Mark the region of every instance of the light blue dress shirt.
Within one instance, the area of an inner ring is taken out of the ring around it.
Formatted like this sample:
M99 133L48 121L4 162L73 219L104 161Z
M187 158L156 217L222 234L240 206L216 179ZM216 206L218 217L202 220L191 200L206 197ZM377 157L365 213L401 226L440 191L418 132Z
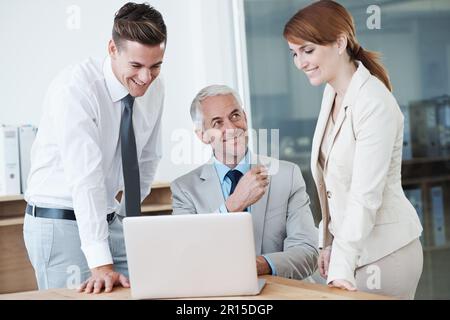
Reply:
M232 183L229 177L225 175L231 170L238 170L244 175L251 169L250 160L250 152L247 151L245 156L234 169L231 169L227 166L218 160L214 156L214 163L215 169L218 175L221 186L222 191L225 201L228 199L231 188ZM269 257L262 255L266 260L270 266L272 271L272 275L277 275L275 267ZM222 213L228 213L225 202L220 206L219 211ZM247 210L250 214L252 206L249 206Z

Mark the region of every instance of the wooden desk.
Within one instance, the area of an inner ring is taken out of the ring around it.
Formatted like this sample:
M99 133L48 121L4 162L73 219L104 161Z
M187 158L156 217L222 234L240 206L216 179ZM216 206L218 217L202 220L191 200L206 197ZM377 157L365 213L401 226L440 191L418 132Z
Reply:
M330 288L324 285L308 283L301 281L272 276L263 276L266 280L266 284L259 296L220 297L208 298L209 299L215 299L234 300L238 299L259 300L340 300L379 300L392 299L389 297L359 292L350 292L335 288ZM43 291L32 291L0 295L0 300L9 300L13 299L30 300L125 300L132 299L130 289L122 288L116 288L113 292L106 294L91 294L79 293L74 290L66 289L54 289Z

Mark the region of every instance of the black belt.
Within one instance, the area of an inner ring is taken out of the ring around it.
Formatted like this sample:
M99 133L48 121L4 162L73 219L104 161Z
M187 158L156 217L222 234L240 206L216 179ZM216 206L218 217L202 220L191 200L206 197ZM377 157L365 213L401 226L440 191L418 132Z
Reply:
M74 211L69 209L42 208L41 207L33 206L27 204L26 209L26 213L32 216L37 217L43 218L58 219L71 220L75 221L76 219ZM115 214L114 212L107 215L107 222L111 222L114 218Z

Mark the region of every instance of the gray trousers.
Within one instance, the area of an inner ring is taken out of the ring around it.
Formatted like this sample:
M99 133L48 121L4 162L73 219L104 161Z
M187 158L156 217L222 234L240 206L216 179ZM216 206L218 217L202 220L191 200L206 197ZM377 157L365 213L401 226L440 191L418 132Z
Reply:
M56 219L37 218L25 213L23 233L26 247L30 261L34 269L39 290L43 290L53 288L77 288L79 284L85 281L91 274L84 255L81 249L81 245L78 228L76 221ZM119 272L128 277L128 271L123 232L122 217L115 215L114 219L109 223L109 244L113 260L115 271Z
M416 239L405 246L390 254L374 262L356 269L356 277L357 289L365 292L385 295L394 297L400 299L414 299L415 294L420 277L422 273L423 265L423 250L419 239Z

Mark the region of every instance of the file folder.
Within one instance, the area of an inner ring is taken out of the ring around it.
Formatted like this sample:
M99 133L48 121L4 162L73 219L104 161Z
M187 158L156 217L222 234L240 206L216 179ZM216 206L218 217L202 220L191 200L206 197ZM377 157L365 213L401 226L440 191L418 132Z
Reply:
M20 194L20 177L19 156L18 135L18 131L17 127L13 126L2 125L0 128L0 195L16 195Z
M37 128L31 125L27 125L19 127L19 147L20 165L21 187L21 193L25 194L26 189L27 185L27 181L30 169L31 163L31 157L30 159L31 152L31 148L36 136Z

